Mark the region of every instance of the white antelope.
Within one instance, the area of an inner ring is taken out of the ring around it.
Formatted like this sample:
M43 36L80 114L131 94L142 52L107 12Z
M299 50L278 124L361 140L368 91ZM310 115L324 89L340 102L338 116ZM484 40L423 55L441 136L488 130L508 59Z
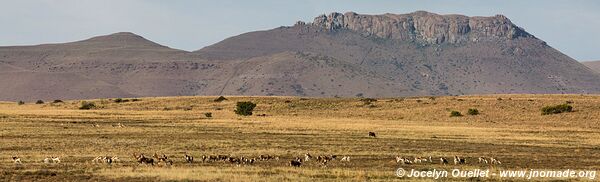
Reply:
M342 157L343 158L339 161L343 161L348 162L350 161L350 156L346 156Z
M45 163L59 163L61 162L59 158L60 157L48 157L50 158L46 158L42 161Z
M22 163L20 158L16 156L13 156L12 159L15 164L21 164Z
M486 157L479 157L478 159L478 163L483 163L487 164L490 162L486 159L484 158Z
M490 158L491 163L494 164L500 164L502 163L498 160L494 158Z
M305 160L303 161L309 161L312 157L309 153L305 153Z

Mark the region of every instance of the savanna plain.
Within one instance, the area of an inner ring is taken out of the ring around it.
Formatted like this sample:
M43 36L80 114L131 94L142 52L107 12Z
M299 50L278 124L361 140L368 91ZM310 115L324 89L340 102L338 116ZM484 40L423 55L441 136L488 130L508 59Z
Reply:
M431 180L396 177L396 168L424 170L487 169L494 171L510 169L597 170L600 166L600 96L590 95L482 95L473 96L416 97L367 99L353 98L251 97L225 96L226 100L215 102L216 97L164 97L115 100L117 99L49 101L39 105L31 102L20 105L14 102L0 102L0 181L364 181ZM166 155L174 163L139 164L133 153L151 157L154 153ZM573 107L573 112L542 115L541 107L567 103ZM236 102L249 101L257 104L252 116L240 116L235 113ZM250 159L257 158L253 163L238 163L223 161L203 161L203 156L215 156L219 155ZM432 157L433 161L409 164L397 163L396 156L411 159ZM454 178L442 179L461 181L469 180L518 181L522 179L489 178ZM110 163L92 162L98 156L117 156L120 160ZM290 166L290 161L297 158L305 159L306 152L314 157L297 167ZM502 164L479 163L478 157L498 159ZM338 156L325 164L317 161L316 156ZM89 110L79 109L83 102L93 102L96 107ZM455 165L452 160L455 155L466 159L466 164ZM59 157L61 163L44 163L44 158ZM185 154L195 157L191 164L183 158ZM440 157L448 158L450 164L440 164ZM468 109L478 109L478 114L469 116ZM11 156L19 156L21 164L15 164ZM459 111L462 116L450 117L451 111ZM537 179L542 180L590 180L586 179ZM267 160L260 160L261 155L274 157ZM349 157L350 161L342 161L341 157ZM371 131L377 136L368 136Z

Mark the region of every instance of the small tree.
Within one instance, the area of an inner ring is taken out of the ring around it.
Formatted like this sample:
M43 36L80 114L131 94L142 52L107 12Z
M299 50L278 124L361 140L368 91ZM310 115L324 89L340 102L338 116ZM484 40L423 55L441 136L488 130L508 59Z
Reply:
M237 106L235 112L236 114L244 116L248 116L252 115L252 112L253 110L256 106L256 104L251 102L237 102Z
M44 101L42 100L37 100L35 104L44 104Z
M57 100L59 99L55 100L54 99L53 103L63 103L63 101L61 100Z
M464 116L458 111L451 111L450 116L451 117L457 117Z
M18 101L18 103L16 104L20 105L24 105L26 103L23 101Z
M208 118L212 118L212 113L210 112L205 113L203 114Z
M479 114L479 110L474 108L470 108L470 110L469 108L467 114L470 115L478 115Z
M81 110L86 110L95 109L96 107L94 103L92 102L88 102L84 101L83 103L82 101L82 105L78 108Z

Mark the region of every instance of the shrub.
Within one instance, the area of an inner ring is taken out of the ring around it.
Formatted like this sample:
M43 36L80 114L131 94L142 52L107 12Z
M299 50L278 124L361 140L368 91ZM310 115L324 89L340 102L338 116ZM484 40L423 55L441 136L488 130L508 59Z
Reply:
M42 100L37 100L35 104L44 104L44 101Z
M218 98L213 101L216 102L223 102L221 101L229 100L223 96L219 96Z
M252 112L253 110L256 106L256 104L251 102L237 102L237 107L235 111L235 113L239 115L246 116L252 115Z
M467 114L470 115L478 115L479 114L479 110L474 108L470 108L470 110L469 108Z
M457 117L464 116L458 111L451 111L450 116L451 117Z
M127 99L126 99L118 98L113 101L116 103L123 103L131 101Z
M212 113L210 112L205 113L203 114L208 118L212 118Z
M24 105L26 103L23 101L18 101L17 104L20 105Z
M567 104L559 104L561 105L549 106L544 107L540 110L542 111L542 115L557 114L565 112L572 112L573 107Z
M61 100L55 100L51 103L63 103L63 101Z
M86 102L84 101L79 108L81 110L86 110L95 109L96 107L96 105L92 102Z

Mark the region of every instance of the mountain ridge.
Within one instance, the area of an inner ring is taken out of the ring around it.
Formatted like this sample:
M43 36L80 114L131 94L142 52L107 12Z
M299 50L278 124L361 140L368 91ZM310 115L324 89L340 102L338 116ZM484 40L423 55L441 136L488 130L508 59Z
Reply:
M416 12L405 14L362 15L350 12L317 16L312 23L298 22L294 25L241 34L192 52L174 49L161 45L129 32L121 32L68 43L18 47L0 47L0 85L8 85L0 90L0 100L77 99L104 97L130 97L208 95L277 95L325 97L395 97L404 96L527 93L600 93L599 74L549 46L543 41L530 34L501 15L490 17L471 17L460 15L441 15L424 12Z

